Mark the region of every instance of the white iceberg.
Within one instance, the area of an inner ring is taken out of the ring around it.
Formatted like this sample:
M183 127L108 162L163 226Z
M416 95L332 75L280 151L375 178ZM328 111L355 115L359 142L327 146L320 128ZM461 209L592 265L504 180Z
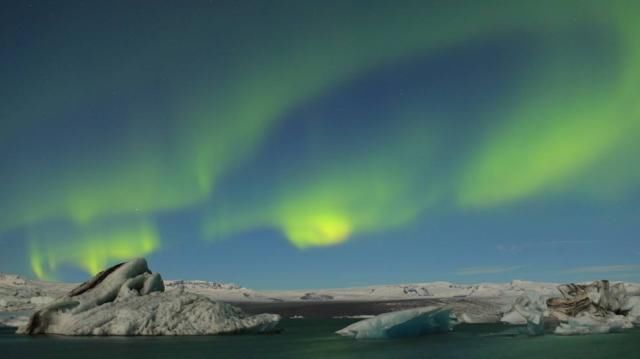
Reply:
M554 333L560 335L572 335L595 334L599 334L617 332L627 329L633 328L633 322L627 317L620 315L611 314L604 317L596 316L586 312L582 312L575 317L570 317L566 323L562 323L556 328Z
M216 302L204 296L177 290L165 292L162 279L159 274L150 272L144 259L137 259L110 268L33 314L26 325L20 327L17 333L30 334L97 335L209 335L227 333L258 332L272 331L279 321L281 316L273 314L246 315L238 308L224 303Z
M636 324L640 324L640 296L631 296L627 297L621 309L627 313L626 315L630 318L630 320Z
M527 324L527 321L525 317L517 311L515 310L511 310L511 311L504 313L500 320L500 322L512 325L523 325Z
M373 339L407 337L414 337L434 333L443 332L447 332L451 329L450 310L448 307L438 306L430 306L428 307L415 308L381 314L377 316L354 323L336 332L338 335L353 337L357 339Z
M527 327L528 335L540 335L544 334L544 317L547 310L546 302L545 302L544 297L538 295L534 292L528 292L524 295L517 298L514 304L514 311L518 313L523 319L524 317ZM510 319L518 320L516 315L512 315Z

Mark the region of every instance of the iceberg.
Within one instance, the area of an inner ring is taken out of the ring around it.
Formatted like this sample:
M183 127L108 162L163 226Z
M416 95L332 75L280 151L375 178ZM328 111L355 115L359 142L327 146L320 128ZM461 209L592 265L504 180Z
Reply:
M415 308L381 314L377 316L354 323L336 332L338 335L353 337L357 339L373 339L407 337L415 337L433 333L447 332L451 329L450 308L441 306L430 306L428 307Z
M631 321L636 324L640 324L640 296L630 296L632 297L627 297L621 309L622 311L626 312L627 317L629 317Z
M638 323L638 315L640 315L640 297L634 296L628 296L624 285L620 283L611 285L605 279L585 285L579 284L564 284L557 287L562 297L552 297L544 301L544 297L534 293L529 293L517 298L512 311L504 315L502 320L514 324L519 324L523 318L526 322L529 334L534 335L543 334L545 317L559 322L554 331L557 335L570 335L591 334L615 332L631 328Z
M544 315L547 309L546 303L542 297L533 292L527 292L526 294L516 299L514 306L514 311L518 313L526 322L528 334L534 336L544 334ZM517 319L516 315L511 318Z
M593 334L615 332L634 327L632 317L623 315L625 305L630 305L624 285L620 283L611 285L605 280L600 280L587 285L567 284L558 287L563 297L547 299L547 302L551 315L561 321L560 325L555 329L555 334L563 335Z
M589 313L583 312L575 317L570 317L566 323L562 323L556 328L554 333L560 335L571 335L598 334L619 332L625 329L633 328L633 324L631 320L625 316L612 314L602 317L595 316Z
M150 272L145 259L136 259L112 267L98 274L92 279L80 285L64 296L47 305L33 314L26 325L19 327L17 333L24 334L99 335L207 335L250 332L257 333L273 331L280 319L280 315L270 314L247 315L238 308L228 304L214 301L202 295L175 290L166 292L160 274Z
M569 318L574 317L583 312L587 312L597 316L605 316L609 313L618 313L621 309L626 298L626 291L624 285L620 284L610 285L608 281L604 280L600 280L588 285L567 284L561 285L557 288L563 296L547 299L547 305L551 311L551 315L562 321L567 321Z

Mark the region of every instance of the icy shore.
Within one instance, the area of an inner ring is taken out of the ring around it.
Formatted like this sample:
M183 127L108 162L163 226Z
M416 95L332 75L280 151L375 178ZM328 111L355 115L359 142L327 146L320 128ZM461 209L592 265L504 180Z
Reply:
M350 316L354 315L370 317L388 312L428 306L448 306L458 323L505 323L515 325L528 325L529 333L534 334L558 327L557 334L574 334L620 330L629 327L630 323L640 324L640 285L633 283L611 283L618 293L624 293L624 300L615 301L621 307L614 310L618 316L599 316L593 320L581 315L571 319L560 320L551 316L545 302L550 298L564 298L560 285L553 283L543 283L514 280L508 283L493 283L461 284L446 282L383 285L353 288L278 291L257 291L233 284L195 280L162 281L166 290L161 294L166 302L181 308L189 305L198 306L221 306L216 311L225 311L224 307L216 302L232 303L250 313L258 314L266 312L276 313L286 317L327 318ZM12 274L0 274L0 313L16 316L15 312L21 311L21 317L38 308L49 305L58 297L63 297L76 285L28 280ZM157 311L164 308L161 302L155 303L155 293L151 292L144 301ZM119 304L127 295L123 292L121 298L108 305L116 311L123 310ZM124 329L117 326L105 332L136 332L144 329ZM15 325L25 320L9 320L4 325ZM131 306L138 306L134 297L128 299ZM117 323L120 319L114 318L112 322ZM87 316L94 318L89 310ZM592 293L594 299L598 291Z

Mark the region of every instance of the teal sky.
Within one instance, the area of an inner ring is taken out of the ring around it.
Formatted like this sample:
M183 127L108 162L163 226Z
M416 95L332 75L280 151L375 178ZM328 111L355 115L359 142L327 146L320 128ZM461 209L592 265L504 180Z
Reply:
M53 280L79 280L114 263L142 255L166 277L232 281L253 288L309 288L439 280L463 282L520 280L563 281L601 278L640 281L640 166L636 165L640 154L640 27L636 18L640 5L634 1L239 1L112 1L6 1L0 8L0 271Z

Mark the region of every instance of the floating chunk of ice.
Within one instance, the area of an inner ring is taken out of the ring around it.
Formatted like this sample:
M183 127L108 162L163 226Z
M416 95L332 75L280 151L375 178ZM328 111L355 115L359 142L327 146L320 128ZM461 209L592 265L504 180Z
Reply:
M448 307L436 306L429 306L386 313L354 323L336 332L340 335L353 337L357 339L374 339L387 338L410 337L420 336L432 333L445 332L449 331L451 327L450 310Z
M602 334L603 333L618 332L626 329L633 328L633 324L630 319L624 316L612 314L605 317L598 317L586 312L582 312L578 316L569 318L566 323L561 323L555 330L555 334L562 335Z

